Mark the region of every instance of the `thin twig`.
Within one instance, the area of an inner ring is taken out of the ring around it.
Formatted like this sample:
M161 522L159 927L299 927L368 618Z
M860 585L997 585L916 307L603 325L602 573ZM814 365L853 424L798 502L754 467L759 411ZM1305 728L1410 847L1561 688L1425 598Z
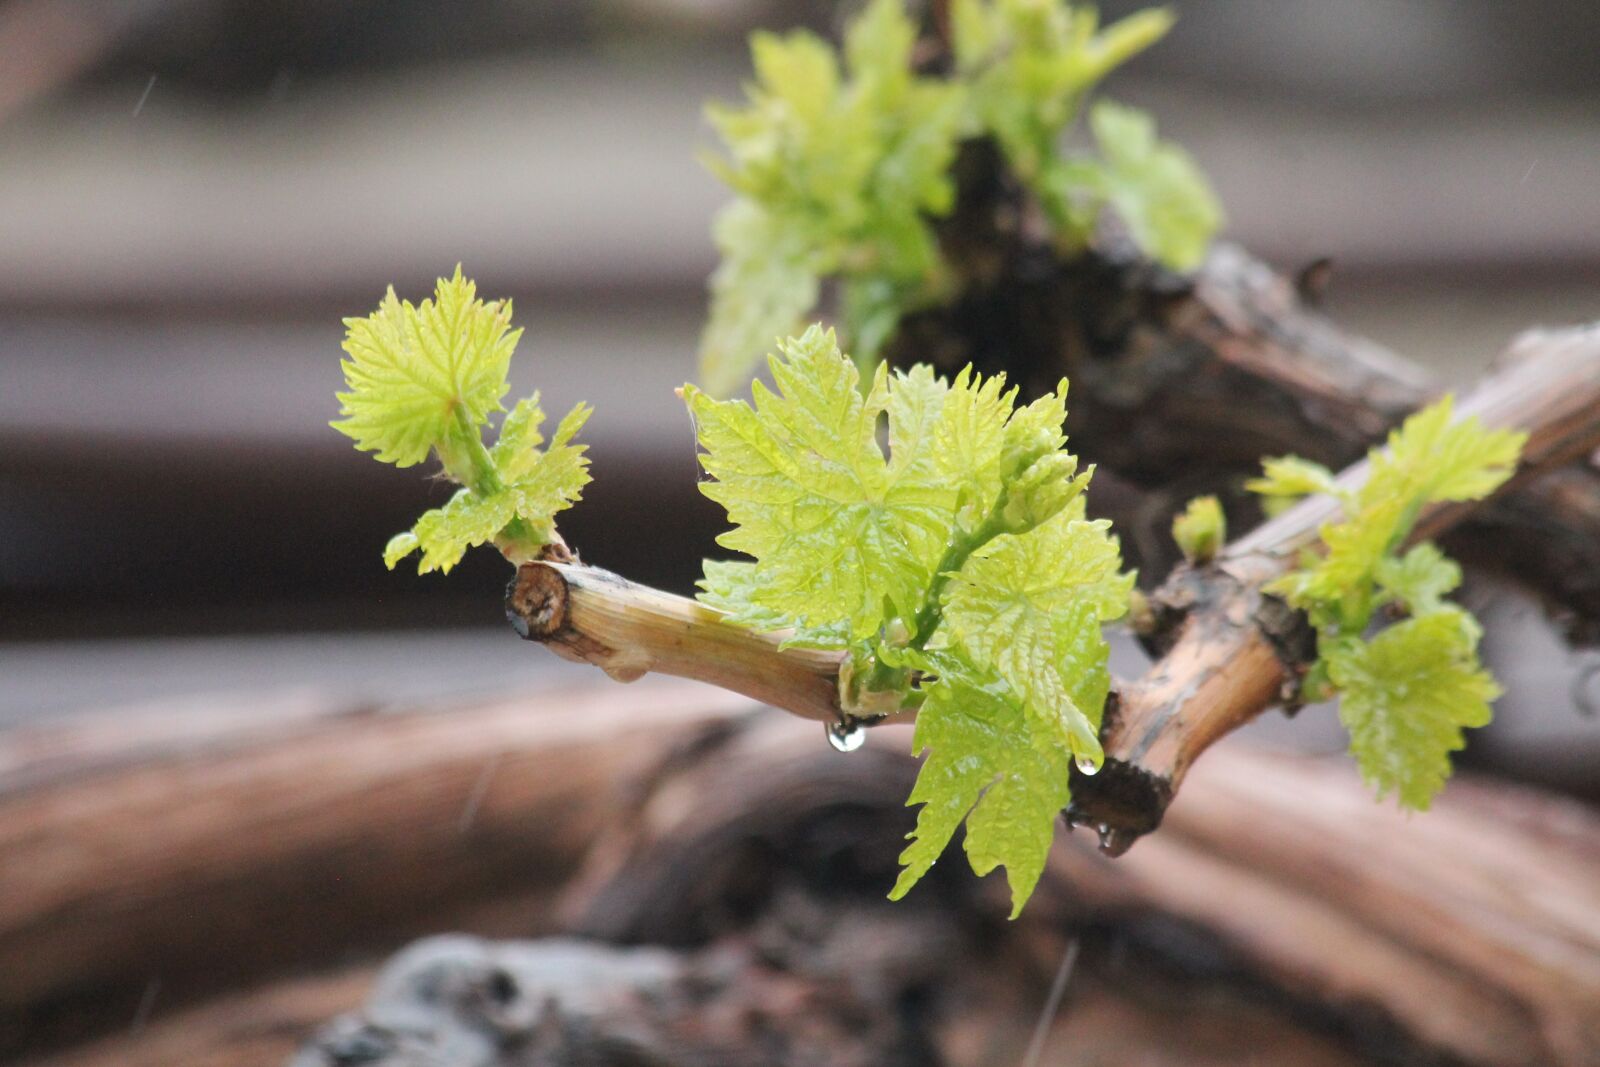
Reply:
M1075 937L1069 942L1042 1009L1027 1050L1021 1062L1021 1067L1037 1067L1044 1050L1045 1044L1063 999L1080 950L1080 941Z

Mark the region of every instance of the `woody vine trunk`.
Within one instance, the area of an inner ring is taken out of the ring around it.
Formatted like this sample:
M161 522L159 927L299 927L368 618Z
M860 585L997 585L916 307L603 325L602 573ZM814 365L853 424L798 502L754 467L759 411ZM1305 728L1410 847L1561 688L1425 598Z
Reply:
M1293 704L1298 677L1315 657L1314 641L1298 614L1260 590L1306 550L1317 548L1319 527L1338 513L1336 500L1318 496L1299 505L1226 548L1214 563L1201 569L1179 568L1155 596L1147 638L1162 657L1142 678L1116 686L1102 732L1108 761L1093 778L1076 772L1070 819L1098 827L1106 850L1118 852L1157 826L1189 766L1211 743L1278 702ZM507 615L523 637L546 644L564 657L594 664L622 681L653 671L701 680L748 695L808 719L842 721L835 683L837 655L780 647L782 635L755 635L728 627L713 609L568 560L563 557L523 564L507 592ZM1600 326L1524 337L1513 349L1507 369L1485 380L1461 406L1461 415L1476 415L1488 427L1518 428L1530 433L1521 464L1503 494L1600 446ZM1425 512L1416 536L1437 536L1470 514L1476 505L1450 505ZM1364 461L1341 474L1343 484L1359 485L1368 474Z

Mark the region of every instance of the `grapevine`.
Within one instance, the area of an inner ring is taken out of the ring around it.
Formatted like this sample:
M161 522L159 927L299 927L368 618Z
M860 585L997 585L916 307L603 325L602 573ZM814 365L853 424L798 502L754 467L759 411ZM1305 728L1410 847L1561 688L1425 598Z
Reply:
M717 399L690 383L679 390L697 426L706 495L726 508L732 527L719 542L748 559L706 561L700 596L720 625L779 635L779 645L836 653L839 725L845 729L915 710L914 749L927 755L909 801L922 807L892 895L903 896L934 863L964 821L968 860L980 876L1004 865L1018 913L1043 870L1059 813L1070 803L1073 773L1094 774L1104 758L1099 737L1111 682L1103 627L1126 613L1133 586L1107 522L1085 517L1085 493L1093 477L1065 447L1066 384L1024 406L1002 376L984 378L967 370L946 381L924 366L893 372L881 365L864 381L832 331L816 326L781 343L768 365L775 388L755 383L752 402ZM1327 471L1299 460L1271 460L1257 490L1275 499L1337 492L1349 517L1323 529L1326 555L1313 554L1272 588L1309 615L1321 638L1307 691L1342 690L1353 750L1369 780L1421 808L1443 782L1462 726L1482 725L1496 689L1476 661L1476 623L1443 599L1460 572L1428 544L1396 554L1424 504L1482 497L1498 486L1516 463L1522 436L1453 419L1448 399L1405 422L1360 489L1342 490ZM389 295L372 316L348 320L342 418L332 425L382 460L409 467L433 454L460 491L392 541L383 555L389 567L420 550L419 571L448 570L471 545L492 543L513 563L535 559L559 540L553 517L578 499L588 477L582 446L572 442L590 410L579 404L544 443L537 397L521 400L505 416L492 447L481 436L508 389L505 374L516 340L506 304L480 301L459 270L417 307ZM1216 501L1199 501L1176 524L1187 554L1202 563L1225 536ZM1375 610L1402 607L1410 616L1367 639Z
M679 390L697 431L705 495L725 508L730 526L718 542L741 558L705 561L697 605L611 577L586 584L555 526L591 478L579 435L591 410L578 404L545 440L538 394L505 408L508 365L520 337L507 302L481 300L459 267L417 306L389 293L371 316L347 319L340 431L382 461L409 468L433 457L459 491L387 544L387 566L419 553L418 571L449 571L470 547L487 544L551 587L588 589L612 632L583 635L576 654L626 681L652 668L691 675L827 717L830 735L843 743L868 724L915 715L913 748L925 758L908 802L921 807L891 896L908 893L962 828L968 861L979 876L1005 866L1016 915L1037 883L1073 786L1100 772L1111 680L1104 628L1136 607L1136 626L1150 617L1107 521L1089 519L1085 500L1094 473L1066 448L1067 382L1027 403L1002 375L888 369L875 356L906 312L952 295L935 223L954 206L954 166L964 142L992 141L1066 257L1085 251L1109 218L1169 271L1195 268L1221 219L1214 196L1188 155L1158 139L1147 115L1089 95L1109 72L1163 36L1173 21L1165 10L1147 11L1102 28L1092 10L1049 0L951 0L948 70L929 74L913 61L917 31L899 0L872 0L845 33L842 53L810 33L754 36L755 80L746 106L711 110L728 152L711 166L738 194L714 224L721 255L702 350L702 383ZM1292 567L1274 564L1260 587L1315 630L1316 655L1298 678L1297 701L1339 697L1354 756L1374 789L1422 809L1443 785L1464 728L1484 725L1499 689L1477 659L1478 623L1447 597L1461 570L1430 543L1409 543L1427 507L1488 497L1515 471L1526 435L1459 418L1448 398L1405 420L1356 485L1294 456L1269 461L1253 487L1275 511L1311 496L1336 498L1342 513ZM1176 519L1173 533L1193 571L1222 567L1229 541L1219 501L1201 497ZM779 339L748 401L724 398ZM1085 114L1097 153L1064 149L1062 140ZM832 286L835 324L800 329ZM565 609L554 600L539 625L557 629ZM651 619L659 615L671 633L652 650Z

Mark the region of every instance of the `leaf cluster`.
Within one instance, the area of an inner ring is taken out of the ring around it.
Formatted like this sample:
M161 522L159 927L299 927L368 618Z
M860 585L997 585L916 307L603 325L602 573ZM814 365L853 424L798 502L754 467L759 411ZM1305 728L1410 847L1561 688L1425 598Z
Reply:
M1196 268L1222 218L1219 204L1200 170L1182 149L1156 139L1154 122L1142 111L1102 100L1089 109L1089 124L1099 155L1062 152L1063 137L1078 122L1086 97L1111 71L1164 37L1176 19L1169 8L1140 11L1103 28L1093 7L1022 0L953 0L951 7L953 47L958 73L970 86L971 109L981 130L996 138L1014 173L1042 206L1064 248L1077 249L1088 244L1103 210L1113 207L1137 244L1151 256L1175 270Z
M1340 694L1340 713L1364 777L1383 795L1394 791L1403 807L1425 810L1450 774L1450 753L1463 745L1462 728L1486 725L1499 689L1477 658L1480 627L1469 613L1443 598L1460 584L1461 569L1429 542L1404 548L1424 507L1434 503L1484 499L1514 472L1526 434L1484 428L1474 416L1456 420L1451 396L1413 415L1388 436L1387 447L1370 453L1370 476L1359 488L1342 487L1325 467L1296 457L1269 460L1249 488L1282 505L1319 492L1337 496L1345 516L1320 528L1324 554L1309 553L1299 567L1267 587L1306 613L1318 632L1318 657L1302 687L1307 700Z
M842 52L809 32L753 35L754 78L744 106L708 109L727 151L709 165L738 195L718 216L713 233L722 260L711 280L711 313L701 341L701 378L712 393L725 394L741 382L777 336L789 334L818 303L826 280L838 283L837 319L860 363L870 365L905 313L938 298L950 282L930 221L948 215L956 196L951 168L963 138L993 137L1019 181L1038 201L1065 249L1084 248L1106 208L1115 211L1140 247L1175 270L1193 269L1220 221L1220 210L1200 171L1182 150L1156 140L1152 120L1132 109L1101 101L1089 113L1098 154L1064 154L1060 143L1079 119L1085 97L1110 71L1161 37L1173 22L1166 9L1148 10L1102 28L1093 9L1059 0L954 0L950 8L952 64L946 77L917 73L912 59L917 30L900 0L872 0L846 30Z
M571 443L592 410L580 403L561 421L548 444L540 433L544 418L537 394L518 402L503 419L495 445L486 447L481 433L509 390L507 368L522 330L511 328L511 302L481 301L458 264L454 277L438 279L434 297L416 305L398 299L392 287L371 316L346 319L343 370L348 391L338 393L343 417L330 425L380 460L408 468L436 455L447 478L463 486L444 506L426 511L411 530L393 537L383 553L387 567L420 550L419 572L451 570L469 547L494 542L511 560L526 559L557 538L553 517L576 501L589 479L584 446Z
M759 31L751 38L755 79L744 107L711 106L707 114L726 145L728 157L711 159L710 168L740 196L719 214L713 234L723 260L712 280L713 304L702 347L702 376L715 392L733 389L777 334L791 332L816 303L823 276L840 277L850 332L858 343L875 349L893 325L897 311L938 269L938 250L927 217L947 214L953 203L952 165L963 102L959 85L912 73L911 54L917 32L898 0L873 0L845 34L844 54L807 30L782 36Z
M1057 391L1018 409L1003 377L982 378L968 370L945 382L924 366L892 374L881 365L866 384L831 332L814 326L769 360L774 389L755 383L752 403L719 400L690 385L683 390L703 450L704 494L724 506L734 527L718 540L751 560L708 562L700 599L726 611L730 622L760 630L787 630L787 643L846 652L840 695L847 715L864 718L919 705L914 747L930 751L910 800L923 806L894 896L902 895L926 872L965 818L966 850L978 874L1005 864L1017 909L1039 878L1075 759L1092 768L1100 762L1099 725L1109 684L1102 624L1124 613L1132 583L1105 522L1085 519L1083 495L1091 476L1064 447L1065 381Z

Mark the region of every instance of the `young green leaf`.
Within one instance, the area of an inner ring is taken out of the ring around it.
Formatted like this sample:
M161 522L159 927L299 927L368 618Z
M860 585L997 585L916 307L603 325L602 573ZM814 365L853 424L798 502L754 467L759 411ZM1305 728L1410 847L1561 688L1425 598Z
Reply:
M1263 460L1263 476L1246 482L1245 488L1262 496L1264 509L1269 516L1275 516L1310 495L1337 492L1334 474L1323 465L1290 455Z
M411 532L391 540L384 557L390 570L413 551L420 550L419 574L437 570L448 573L471 547L495 542L505 556L515 561L533 557L539 548L555 539L554 515L572 506L590 479L584 446L570 443L593 410L580 403L562 420L547 447L540 450L542 414L536 397L519 402L504 422L497 443L488 452L494 477L491 486L461 489L444 507L430 510L421 516Z
M1369 641L1352 639L1337 644L1327 659L1329 677L1341 690L1340 716L1351 736L1351 747L1364 777L1382 796L1393 790L1405 807L1425 810L1451 773L1449 753L1463 746L1462 728L1485 726L1491 719L1490 702L1501 693L1491 676L1479 666L1476 653L1477 625L1459 609L1444 608L1393 625Z
M864 397L855 365L840 353L834 333L813 326L801 338L784 341L770 365L778 393L756 382L754 408L741 401L718 401L690 385L683 389L703 448L702 465L713 480L701 483L703 493L724 506L735 527L718 542L759 560L749 603L802 627L829 628L844 622L851 640L873 635L884 620L885 601L906 618L914 615L947 539L956 492L929 462L930 428L943 387L929 372L890 378L882 367ZM891 458L886 460L876 440L877 421L887 414Z
M710 314L701 339L700 378L712 395L726 395L744 382L754 361L782 335L792 333L817 301L821 287L816 264L820 257L794 229L756 203L740 199L721 210L713 226L713 237L722 259L710 281L712 297Z
M398 300L392 286L377 311L368 317L345 319L347 334L343 347L349 357L342 364L349 391L338 394L343 417L330 425L355 441L357 449L375 452L378 459L404 468L424 461L431 451L483 425L508 390L506 369L522 330L510 329L511 303L478 301L474 283L464 278L459 264L452 279L439 279L434 297L417 306Z
M1370 453L1371 475L1357 490L1340 490L1325 469L1292 458L1267 462L1265 476L1250 486L1275 499L1292 499L1309 492L1337 493L1346 517L1321 528L1325 552L1266 587L1306 612L1318 632L1318 659L1307 676L1320 699L1330 683L1341 693L1341 716L1351 735L1351 747L1367 779L1383 794L1394 790L1405 807L1425 809L1450 773L1449 753L1462 745L1461 729L1487 724L1498 688L1477 661L1478 626L1468 613L1442 599L1461 582L1460 568L1429 543L1398 553L1427 504L1480 498L1496 490L1513 472L1526 435L1504 430L1487 430L1473 417L1456 420L1449 396L1410 417L1388 437L1387 447ZM1367 639L1376 609L1386 604L1410 615Z
M911 843L901 855L902 870L890 896L899 900L930 870L964 819L969 819L965 847L973 870L981 876L1004 864L1012 894L1014 918L1021 911L1043 870L1059 815L1070 799L1071 748L1057 736L1035 737L1026 714L1008 685L963 668L957 660L934 659L927 663L939 679L928 687L914 728L913 749L929 753L907 802L922 805Z
M1378 587L1385 600L1401 604L1412 614L1421 615L1439 610L1443 604L1442 598L1460 585L1462 578L1461 568L1430 542L1413 546L1403 557L1386 556L1378 561L1374 574Z
M449 477L465 485L449 502L422 515L412 530L390 539L383 555L390 570L412 552L421 552L419 572L452 570L469 547L493 542L513 561L528 558L556 537L553 515L572 505L589 479L584 448L571 442L591 412L580 403L562 421L546 448L540 430L544 417L536 396L518 402L503 420L497 444L485 449L480 431L507 391L506 370L521 330L510 329L510 303L477 301L475 285L458 268L452 279L439 279L435 297L417 306L398 300L392 288L373 316L348 319L343 367L349 391L340 394L342 418L331 425L381 460L409 467L436 453Z
M906 314L946 296L956 273L945 263L931 221L948 215L955 203L954 160L962 138L993 136L1016 175L1040 202L1067 246L1086 246L1102 208L1113 203L1146 250L1179 270L1195 264L1220 216L1201 175L1178 149L1136 136L1147 121L1125 110L1105 118L1107 161L1062 159L1059 142L1078 117L1085 95L1108 73L1164 35L1174 18L1165 8L1139 12L1102 29L1094 9L1057 0L957 0L950 6L955 70L942 78L918 73L912 60L917 29L902 0L870 0L846 28L842 53L812 33L756 34L750 40L755 77L743 106L707 108L725 151L707 164L738 196L719 216L713 232L722 259L711 280L711 311L700 345L702 383L714 396L729 392L750 373L776 336L789 334L818 301L825 281L837 282L837 324L862 367L869 369Z
M1292 455L1270 459L1263 461L1263 476L1246 482L1245 488L1262 496L1298 499L1309 495L1335 492L1335 477L1326 466Z
M712 280L712 311L701 345L702 379L713 394L727 391L745 377L778 334L788 334L817 300L820 277L837 276L845 282L841 312L858 357L869 362L908 306L925 297L943 269L928 217L949 213L955 193L950 173L965 93L961 85L913 74L910 59L916 31L900 0L873 0L847 30L843 63L833 47L804 30L784 36L760 33L751 38L756 82L748 88L745 108L711 107L707 113L724 141L728 157L710 161L711 169L741 197L719 217L715 235L723 260Z
M1065 387L1014 411L1015 389L965 370L948 384L923 365L903 374L879 369L863 396L858 371L830 333L814 327L798 340L784 341L770 365L778 393L754 385L754 407L684 387L711 480L702 491L724 505L735 527L720 542L754 557L754 562L707 562L700 599L727 612L730 623L758 630L793 630L787 642L848 652L840 684L844 711L867 716L920 702L916 748L930 751L911 801L924 805L895 895L904 894L938 854L970 811L966 851L979 874L1005 865L1019 910L1039 875L1075 759L1090 766L1102 758L1098 733L1109 684L1103 624L1125 612L1132 583L1105 522L1085 520L1083 494L1090 477L1064 449ZM880 417L887 423L887 458L876 439Z
M1186 559L1192 563L1206 563L1211 561L1226 540L1226 520L1219 501L1215 496L1204 496L1190 500L1184 511L1174 518L1172 532L1174 539Z
M1185 271L1197 268L1222 220L1222 210L1204 174L1183 149L1156 138L1154 121L1142 111L1101 100L1090 109L1090 125L1104 160L1102 192L1141 249L1175 270Z
M1365 484L1344 498L1346 518L1324 526L1320 532L1328 551L1319 560L1280 579L1268 588L1314 616L1333 617L1342 633L1361 633L1371 616L1379 563L1397 550L1427 503L1482 498L1509 478L1526 435L1512 431L1484 429L1474 416L1453 422L1453 399L1449 396L1413 415L1388 436L1387 448L1371 453L1372 472Z
M1364 503L1403 494L1423 502L1467 501L1485 498L1501 486L1511 475L1527 435L1513 430L1485 430L1475 415L1455 420L1453 395L1448 395L1412 416L1389 435L1386 450L1373 454L1373 474L1359 494Z
M1108 536L1109 522L1083 520L1081 504L1024 535L1004 534L975 550L949 584L944 599L943 626L929 647L960 649L966 662L998 675L1020 699L1037 735L1059 734L1071 752L1097 762L1102 757L1098 735L1105 692L1092 689L1081 703L1072 696L1077 686L1064 680L1102 676L1105 644L1100 633L1101 625L1125 613L1133 577L1122 573L1117 540Z
M1094 8L1050 0L953 0L951 7L952 38L958 73L971 82L971 106L978 128L994 135L1020 179L1036 188L1057 160L1060 137L1076 119L1084 95L1113 69L1164 36L1175 20L1168 9L1147 9L1101 30Z
M1090 110L1090 122L1102 159L1064 158L1059 150L1064 133L1076 123L1086 94L1114 69L1164 36L1175 19L1164 7L1139 12L1101 30L1094 9L1053 0L954 0L950 10L957 75L971 83L971 126L994 137L1017 176L1041 204L1065 246L1079 248L1088 244L1103 206L1115 207L1136 243L1151 256L1178 271L1196 268L1221 221L1221 209L1205 178L1186 153L1155 138L1153 121L1139 111L1101 101Z

